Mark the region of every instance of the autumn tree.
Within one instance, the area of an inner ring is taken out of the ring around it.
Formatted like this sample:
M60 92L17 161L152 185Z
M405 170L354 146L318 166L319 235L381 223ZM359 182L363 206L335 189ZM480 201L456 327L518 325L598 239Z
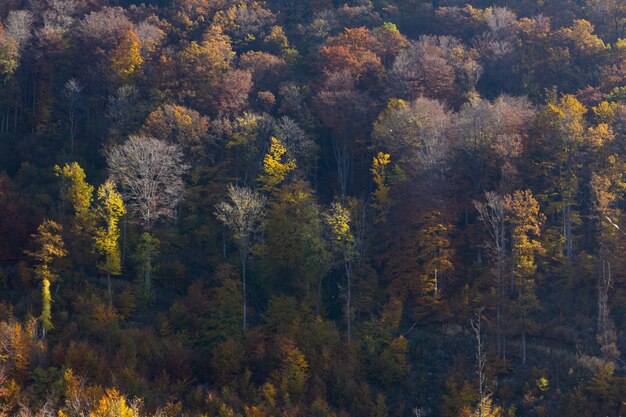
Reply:
M232 230L234 238L238 246L242 270L243 312L243 321L242 326L244 333L247 328L247 263L251 248L254 242L255 235L260 231L263 226L262 220L264 213L266 199L262 196L250 189L229 185L227 192L229 201L222 202L217 205L215 214L219 220Z
M286 155L287 151L283 144L277 139L275 137L271 137L271 142L270 147L263 160L263 165L262 172L258 179L265 191L271 192L286 179L288 174L296 168L296 163L293 159L289 159Z
M329 228L330 236L333 248L340 259L345 272L346 286L345 303L345 312L347 331L346 336L349 343L351 341L352 329L352 316L351 312L353 263L356 254L355 239L351 229L352 216L348 208L344 207L340 202L331 203L330 209L326 215L326 222Z
M489 240L486 247L495 264L496 292L496 326L498 354L504 359L506 358L506 343L505 336L503 332L504 327L503 318L506 289L504 279L504 274L506 250L506 236L505 223L507 212L507 204L505 199L496 193L488 191L485 195L485 202L475 201L474 205L478 212L481 220L487 230L489 236Z
M387 221L388 212L391 207L392 202L389 193L388 174L387 172L390 161L390 155L380 151L378 154L374 156L372 163L371 171L376 188L372 193L373 202L372 205L378 211L378 215L374 222L378 223L383 223Z
M378 146L382 147L389 152L408 170L412 173L422 173L430 171L441 176L445 167L445 162L450 156L452 145L450 136L452 123L451 115L441 103L436 100L421 97L411 102L397 99L393 99L388 102L387 107L378 117L373 128L373 137Z
M117 190L114 183L109 179L97 189L98 206L96 210L100 221L101 226L97 227L94 239L95 248L101 255L103 259L98 264L99 269L107 275L107 279L109 296L109 302L112 306L112 298L111 275L121 275L121 255L119 243L120 232L119 225L120 218L125 214L125 206L121 195Z
M50 289L50 284L58 279L58 275L55 271L54 265L55 261L67 255L61 235L62 227L57 223L50 220L46 220L37 228L37 233L32 235L34 249L26 252L35 262L34 272L37 277L42 283L42 309L41 318L43 339L53 327L52 323L51 308L52 299Z
M57 165L54 167L55 175L61 178L61 197L62 201L61 214L61 222L66 225L65 216L65 204L71 205L73 214L71 221L66 223L71 225L70 231L75 238L70 242L72 255L80 264L91 258L90 257L89 243L94 229L94 215L92 207L94 187L86 181L86 175L84 171L77 162L65 164L63 167Z
M131 136L125 143L111 147L104 152L108 166L108 170L112 179L121 185L126 204L146 231L149 231L159 219L176 219L175 209L183 197L184 187L183 175L188 169L183 160L183 155L179 146L146 136Z
M373 105L371 97L366 93L356 87L356 80L348 70L343 71L329 74L313 101L313 107L317 115L325 126L329 128L332 133L332 147L337 167L337 176L340 194L343 196L347 195L349 178L353 168L354 156L363 150L359 145L367 136L373 111Z
M139 40L134 31L130 30L126 34L122 40L111 53L110 58L110 65L113 78L122 82L128 82L135 73L136 73L143 62L143 58L141 54L141 48Z
M181 146L187 153L201 148L209 130L210 120L196 111L183 106L172 104L164 104L153 111L148 115L142 127L142 131L148 136Z
M314 193L306 183L297 179L292 183L283 186L276 190L268 205L262 244L259 249L263 274L262 288L268 293L278 290L297 295L309 306L315 305L316 312L320 312L322 301L322 281L330 269L331 259L328 242L325 238L322 214Z
M558 172L554 172L552 190L558 193L559 199L553 203L553 210L560 212L562 220L562 250L567 262L571 263L574 256L574 235L575 227L580 224L580 213L577 209L579 201L581 156L585 142L585 125L584 116L587 110L574 96L565 95L559 99L554 98L547 105L540 116L540 121L546 124L545 137L546 144L555 154ZM544 152L548 152L547 148Z
M125 396L120 394L118 390L111 388L113 389L107 389L105 393L98 402L94 410L89 413L89 417L139 417L139 411L136 405L129 405Z
M74 152L75 143L78 125L79 106L82 92L83 92L83 87L78 80L71 78L64 84L64 92L68 100L68 104L67 108L68 116L70 139L70 153L73 154Z
M538 305L538 301L535 292L535 277L537 269L536 256L544 254L543 246L539 240L541 229L545 220L545 216L540 210L540 205L529 190L515 192L512 196L507 196L504 201L507 211L507 219L512 225L512 256L514 283L514 287L517 292L517 297L515 309L518 316L516 326L522 337L522 364L526 365L526 335L534 330L536 326L532 316Z

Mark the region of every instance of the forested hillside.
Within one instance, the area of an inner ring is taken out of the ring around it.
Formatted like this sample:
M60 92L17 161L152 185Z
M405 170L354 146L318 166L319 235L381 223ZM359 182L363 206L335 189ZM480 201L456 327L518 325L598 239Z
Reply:
M0 416L55 417L411 417L528 416L615 417L626 414L626 333L626 1L613 0L0 0Z

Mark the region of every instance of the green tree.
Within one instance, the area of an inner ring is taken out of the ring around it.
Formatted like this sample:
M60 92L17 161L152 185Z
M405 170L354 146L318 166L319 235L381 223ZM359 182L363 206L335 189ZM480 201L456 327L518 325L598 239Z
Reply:
M146 297L149 297L152 290L152 281L154 269L154 261L158 254L160 244L159 239L150 233L144 232L141 236L134 255L133 258L137 264L140 278L144 281L144 289Z

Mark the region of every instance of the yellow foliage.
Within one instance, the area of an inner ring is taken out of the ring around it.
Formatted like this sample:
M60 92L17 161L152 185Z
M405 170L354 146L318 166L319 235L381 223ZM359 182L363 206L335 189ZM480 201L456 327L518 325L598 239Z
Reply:
M89 417L139 417L138 410L134 407L128 405L125 397L121 395L116 389L107 389L105 395L100 400L97 406L89 415Z
M86 175L84 171L76 161L71 163L66 163L62 168L58 165L54 166L55 175L63 180L62 193L64 198L70 201L73 207L78 222L84 222L88 221L89 211L92 202L94 187L86 182ZM85 224L81 224L77 227L85 227Z
M386 222L388 210L391 204L391 200L389 196L389 186L387 185L386 168L390 162L390 154L379 152L373 159L371 171L373 176L373 180L376 186L375 190L372 194L374 201L373 206L378 211L378 215L375 220L376 223Z
M134 31L130 30L119 45L112 51L110 61L111 69L115 77L123 81L127 81L137 70L143 63L143 59L141 53L141 46L138 38Z
M262 185L262 188L267 191L274 191L278 185L284 181L288 174L296 168L296 162L285 155L287 151L280 141L272 136L270 148L263 161L263 172L259 177L259 181Z
M350 211L340 203L332 203L330 212L327 216L327 221L331 229L332 235L337 241L344 242L349 242L353 241L353 238L350 227L351 217Z
M596 117L600 123L609 123L614 120L618 106L618 103L611 103L604 101L592 108L592 109Z
M100 218L105 226L98 227L94 238L96 250L105 258L98 266L103 272L113 275L119 275L121 272L121 259L119 245L118 241L120 233L119 226L119 220L126 212L123 200L121 195L117 190L114 183L110 179L99 187L98 192L99 205L97 211Z
M597 147L601 147L608 142L612 142L614 138L614 134L612 130L606 123L601 123L595 127L589 128L588 132L588 136L589 140L592 145Z

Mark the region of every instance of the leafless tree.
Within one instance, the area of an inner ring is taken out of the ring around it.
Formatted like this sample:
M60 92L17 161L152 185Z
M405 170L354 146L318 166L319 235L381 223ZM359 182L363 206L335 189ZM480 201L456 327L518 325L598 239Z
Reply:
M277 122L274 128L274 134L285 146L289 155L293 158L298 161L299 165L309 165L316 157L318 149L317 145L310 135L305 132L294 120L287 116L282 116Z
M71 154L74 154L74 149L77 126L77 113L83 87L76 79L72 78L64 84L64 93L68 100L68 117L70 132Z
M87 15L78 23L76 28L80 39L91 45L108 48L112 47L130 31L134 28L126 14L125 10L119 7L105 7L97 11L92 12Z
M127 206L136 215L138 220L146 230L150 230L158 219L174 219L176 215L175 208L182 199L184 190L183 174L187 171L188 166L184 164L182 151L178 146L145 136L132 136L123 144L114 146L104 152L108 165L108 169L112 178L121 185Z
M31 37L32 33L33 16L31 12L27 10L15 10L8 13L5 30L16 42L20 50L21 48L22 50Z
M449 154L451 144L449 140L451 121L450 115L441 102L436 100L423 97L419 97L407 106L393 110L386 119L382 120L378 123L374 132L374 138L384 149L388 149L399 161L406 163L415 171L440 171L446 168L445 162Z
M160 29L156 26L152 24L147 21L143 21L136 25L134 30L140 42L141 47L144 54L151 52L160 44L165 37L165 33Z
M262 230L263 224L262 220L265 209L266 198L254 191L248 188L229 185L227 192L229 201L222 202L216 205L215 216L233 232L233 236L238 246L242 269L243 297L243 332L247 327L247 294L246 289L247 282L246 277L248 257L256 234Z
M484 405L486 401L490 397L490 393L486 385L486 377L485 373L486 361L486 352L482 337L482 317L483 309L481 308L475 312L475 317L470 320L470 323L476 339L476 372L478 380L478 399L477 416L482 417Z
M125 85L120 87L108 98L107 109L107 115L111 121L111 133L115 136L123 136L123 133L126 131L128 123L134 113L133 109L136 105L139 97L138 90L135 86Z
M490 257L494 260L496 268L496 322L497 344L498 352L501 358L505 359L506 355L506 343L503 333L502 314L504 299L504 272L505 250L505 223L506 205L503 197L493 192L485 192L485 202L474 201L474 205L478 212L481 220L484 224L490 237L490 242L486 245Z

